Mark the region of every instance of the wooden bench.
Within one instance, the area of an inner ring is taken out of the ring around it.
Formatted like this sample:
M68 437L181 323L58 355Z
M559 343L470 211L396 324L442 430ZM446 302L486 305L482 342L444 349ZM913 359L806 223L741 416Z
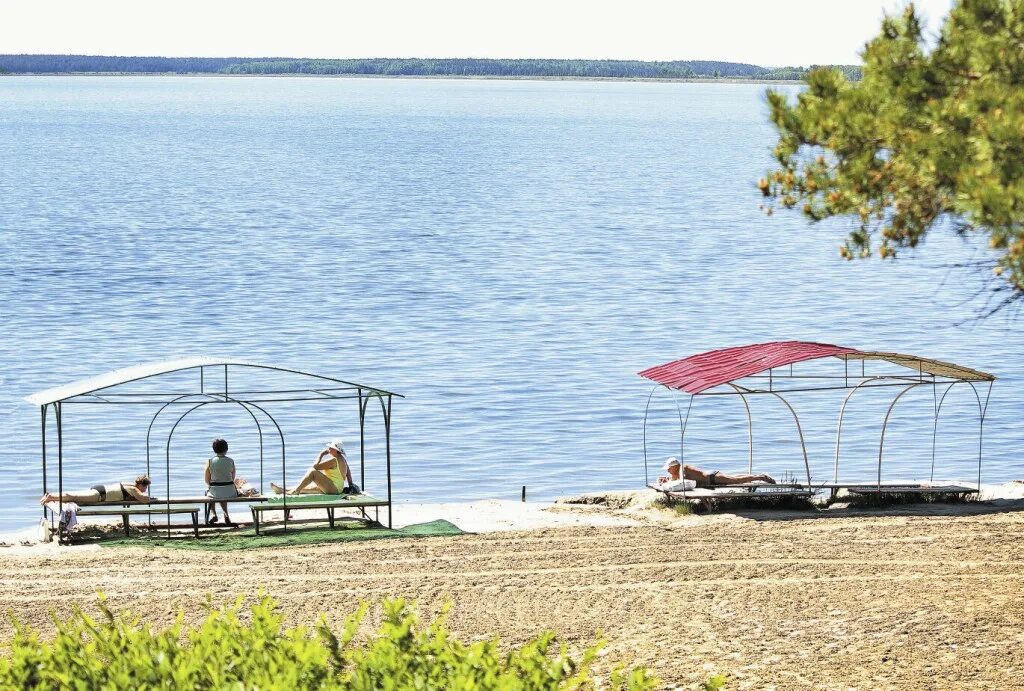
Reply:
M335 527L335 509L359 508L364 520L371 520L366 514L364 508L373 507L387 506L389 502L364 494L351 494L349 495L308 495L288 498L287 505L284 500L275 498L259 504L250 505L255 533L260 534L260 520L263 513L271 511L285 511L315 509L326 509L330 528ZM286 515L285 520L286 526L288 519Z
M193 533L198 538L198 507L192 507L145 504L115 506L110 505L90 506L80 507L77 512L78 517L107 516L121 516L123 524L125 535L129 536L129 517L141 515L146 516L157 516L170 514L179 515L190 514L192 519ZM58 525L58 540L60 544L66 544L68 537L68 532L62 520Z
M230 504L241 503L251 504L257 502L264 502L268 500L267 496L260 495L254 496L240 496L223 499L212 498L204 495L189 497L178 497L167 499L153 499L149 505L202 505L204 514L203 517L203 524L208 523L211 509L214 505L222 502Z

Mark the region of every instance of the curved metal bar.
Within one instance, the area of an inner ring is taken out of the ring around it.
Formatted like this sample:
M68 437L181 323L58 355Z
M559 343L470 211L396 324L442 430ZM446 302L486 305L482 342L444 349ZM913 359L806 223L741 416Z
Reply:
M737 391L745 407L748 421L748 474L752 474L753 444L753 438L752 417L750 407L745 396L739 387L732 383L728 383L728 385Z
M644 483L646 487L649 483L648 464L647 441L647 425L649 409L651 401L660 386L654 386L648 397L644 412L642 433L643 443Z
M259 437L260 461L260 493L263 494L264 464L264 439L261 425L258 418L252 411L249 406L257 407L254 404L240 401L232 398L231 400L238 404L248 412L257 426ZM269 418L273 419L265 410L263 411Z
M653 397L659 388L664 388L669 390L672 394L677 411L677 415L680 426L680 454L679 459L682 464L683 460L684 440L686 427L688 423L689 413L693 403L693 395L690 399L685 420L684 421L675 391L663 385L658 385L652 389L651 393L648 398L645 408L643 426L643 443L644 465L645 485L649 484L647 444L647 436L646 431L650 404Z
M954 382L946 388L936 404L933 421L933 434L931 456L931 465L929 482L934 481L934 472L936 456L937 427L942 406L946 397L949 392L958 382Z
M213 401L206 401L201 403L194 405L181 415L171 428L167 438L165 459L166 463L167 493L166 499L168 500L166 503L167 510L166 515L168 536L170 536L171 518L170 508L171 506L169 499L171 494L170 489L170 446L174 431L183 419L197 409L213 403Z
M147 476L151 475L150 447L151 431L157 419L164 410L171 405L183 399L198 396L205 396L209 398L213 398L212 394L201 393L199 394L184 394L176 397L159 408L153 416L147 429L146 440L146 472Z
M63 516L63 434L62 411L62 402L55 403L55 418L57 434L58 468L58 502L59 516Z
M393 396L388 393L385 415L385 434L387 485L388 513L388 528L392 529L392 493L391 470L391 429Z
M392 511L391 442L392 399L389 395L385 404L385 396L375 391L369 391L366 395L361 417L361 424L365 423L365 414L370 398L376 398L381 405L385 434L385 460L386 484L388 507L388 527L392 528ZM376 517L379 519L379 512Z
M365 396L361 396L360 405L360 487L365 487L365 426L366 410L368 406L371 394L367 393Z
M680 444L680 463L685 463L684 454L684 440L685 434L688 424L688 422L694 399L692 393L688 404L686 416L681 425ZM677 412L679 411L678 404L677 405Z
M279 435L281 447L281 453L283 482L282 489L284 490L283 501L284 506L287 506L286 463L286 445L282 429L273 416L264 408L254 403L235 400L235 402L244 407L251 406L264 414L274 425ZM263 459L262 456L262 432L261 434L261 494L262 492ZM287 528L288 513L286 509L285 514L285 530ZM257 425L259 429L259 423L257 420ZM254 420L257 418L253 415Z
M839 483L839 467L840 449L842 425L846 406L848 402L856 391L870 382L885 378L880 376L876 376L865 380L857 384L844 399L839 416L837 429L834 471L834 477L833 482Z
M988 406L990 399L993 383L994 382L990 381L984 404L982 404L981 399L973 382L967 382L975 394L979 409L979 431L978 454L978 473L977 480L978 490L980 493L981 487L981 475L983 447L983 428Z
M877 471L877 487L880 488L881 484L881 470L883 454L884 439L888 421L892 411L900 398L912 389L923 385L930 384L930 382L922 382L920 383L912 384L902 389L899 393L893 400L888 409L884 419L880 437L879 451Z
M260 433L261 457L261 480L262 482L263 450L263 440L261 426L256 416L247 406L251 406L261 412L275 425L280 437L282 453L282 473L286 472L286 461L285 442L282 430L272 415L265 409L253 403L238 401L229 396L213 395L214 400L206 401L196 404L180 415L171 428L168 434L165 459L167 478L167 498L170 499L170 448L173 435L178 425L189 415L196 410L207 405L214 404L223 401L237 404L246 410L254 420ZM168 501L167 525L169 535L170 527L170 504ZM287 489L285 475L284 489ZM287 511L286 513L285 524L287 524ZM288 504L286 498L284 504Z
M47 412L48 404L41 405L41 452L42 474L42 493L45 497L47 493L47 466L46 443L46 432ZM45 519L46 514L45 505L42 510Z
M802 452L805 464L805 470L807 478L808 488L811 484L811 473L809 464L809 460L801 424L798 415L792 405L782 396L778 392L772 391L768 391L773 395L783 402L790 411L794 418L796 424L801 445Z

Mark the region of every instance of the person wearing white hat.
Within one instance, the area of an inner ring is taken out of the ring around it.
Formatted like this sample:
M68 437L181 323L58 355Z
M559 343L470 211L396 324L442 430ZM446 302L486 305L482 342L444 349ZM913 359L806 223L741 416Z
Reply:
M691 481L695 487L710 488L721 486L762 482L769 484L776 484L775 479L766 474L744 474L730 475L717 471L707 472L700 468L694 466L681 464L677 458L669 457L663 467L665 471L669 473L668 477L659 477L659 487L684 481ZM694 487L686 487L691 490Z
M321 452L312 466L294 487L286 493L290 495L307 494L341 494L345 492L346 481L349 492L356 493L360 491L358 486L354 483L341 439L335 439L328 443L326 447ZM280 494L284 492L283 488L271 482L271 487L275 493Z

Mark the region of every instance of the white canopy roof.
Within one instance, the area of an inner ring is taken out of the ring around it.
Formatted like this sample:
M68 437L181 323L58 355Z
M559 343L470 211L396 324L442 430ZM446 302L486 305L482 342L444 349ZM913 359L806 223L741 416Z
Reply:
M41 406L88 394L124 384L156 376L189 369L211 366L240 366L267 369L308 376L327 381L387 394L392 393L373 387L359 385L333 378L292 369L262 364L250 361L202 356L135 365L35 393L25 398L27 402Z

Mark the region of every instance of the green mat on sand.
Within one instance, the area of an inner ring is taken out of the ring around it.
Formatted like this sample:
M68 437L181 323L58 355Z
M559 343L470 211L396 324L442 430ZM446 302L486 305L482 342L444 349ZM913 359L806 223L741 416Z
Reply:
M411 525L395 530L379 527L367 527L357 524L350 527L344 525L336 528L291 528L286 532L276 527L257 536L252 528L202 535L198 537L178 535L170 538L157 534L138 537L107 537L95 543L102 546L119 547L163 547L175 549L209 551L226 551L269 547L306 545L342 542L353 542L380 539L461 535L465 532L446 520L440 519L434 521Z

